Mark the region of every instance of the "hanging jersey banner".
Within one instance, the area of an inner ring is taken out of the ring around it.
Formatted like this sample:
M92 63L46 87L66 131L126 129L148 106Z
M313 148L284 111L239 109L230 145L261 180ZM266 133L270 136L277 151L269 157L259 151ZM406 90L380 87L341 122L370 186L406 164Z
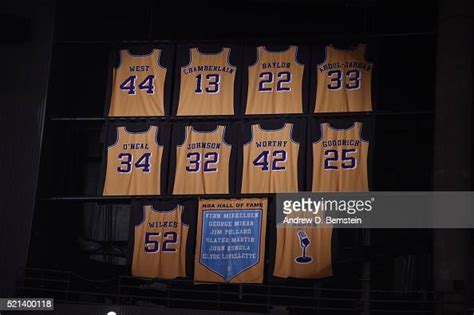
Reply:
M313 176L312 191L319 192L361 192L368 191L368 158L369 142L362 138L362 132L363 126L361 122L355 122L350 128L344 129L338 129L327 123L320 124L321 137L318 141L313 143Z
M291 46L283 51L269 51L263 46L257 48L257 59L254 65L249 66L248 73L248 93L246 110L246 114L269 114L292 113L303 113L303 98L302 94L304 65L299 63L297 59L298 50L298 46Z
M260 124L253 124L251 128L252 132L251 140L243 146L243 165L241 193L269 193L298 192L298 156L301 145L292 138L294 124L286 122L282 128L274 130L263 129Z
M229 193L229 164L232 146L225 142L225 126L218 125L214 130L208 131L199 131L190 126L185 127L185 141L176 147L176 168L173 194L224 194Z
M317 65L317 75L315 112L349 112L372 111L372 98L371 93L373 65L366 58L366 44L359 44L349 49L339 49L332 45L326 46L325 51L326 58L322 63Z
M149 125L147 130L143 131L129 131L126 126L120 126L116 128L116 138L115 143L107 147L105 180L103 191L103 196L132 195L159 195L161 191L161 165L164 149L165 148L158 143L160 126Z
M212 115L234 115L234 89L237 67L230 64L231 48L222 48L220 52L214 53L205 53L196 48L189 49L189 63L180 69L179 100L177 116Z
M277 233L275 263L273 275L277 277L286 278L302 278L307 279L320 278L332 276L332 255L331 251L332 235L332 225L320 223L316 223L316 216L323 222L325 218L324 213L318 213L303 211L297 211L287 212L279 207L277 209L277 220L276 229Z
M250 199L214 199L200 200L199 205L194 280L199 282L262 283L263 276L267 206L267 199L254 198Z
M155 208L152 204L143 206L143 221L134 227L134 244L132 266L132 275L136 277L171 279L178 277L184 277L186 273L185 261L186 257L186 244L189 227L184 223L182 218L184 207L178 204L173 210L164 211Z
M111 103L108 116L113 117L140 116L164 116L165 112L164 105L165 78L166 78L167 69L160 64L160 60L162 52L160 49L153 49L149 54L141 55L134 55L128 50L119 50L119 57L120 63L113 71Z

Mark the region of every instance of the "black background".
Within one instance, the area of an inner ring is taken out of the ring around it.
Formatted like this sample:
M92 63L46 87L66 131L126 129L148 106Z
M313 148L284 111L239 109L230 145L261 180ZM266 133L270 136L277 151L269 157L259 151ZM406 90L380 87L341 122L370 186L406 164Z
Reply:
M101 278L130 273L128 266L116 266L90 259L90 253L82 251L76 239L84 232L82 196L97 196L104 137L103 127L110 53L120 47L160 44L184 44L187 40L248 45L255 45L262 42L280 44L306 44L316 48L330 42L343 44L364 41L374 50L374 86L376 111L364 119L370 119L373 130L371 165L371 190L401 191L432 190L433 156L433 129L436 7L435 1L401 1L265 1L247 2L201 1L193 4L177 3L134 2L133 6L101 5L80 1L69 3L58 1L55 14L54 41L38 191L38 197L33 225L28 266L75 271L93 278ZM414 277L410 281L410 289L431 289L430 259L431 251L431 231L372 230L371 247L363 247L360 231L347 231L334 235L334 277L316 281L269 279L272 271L267 260L265 280L304 285L320 281L325 287L359 287L361 264L366 258L372 262L372 289L398 289L397 261L414 256ZM73 197L74 201L51 200L51 198ZM267 250L271 259L272 241ZM115 202L100 201L99 206ZM329 117L315 116L319 121Z

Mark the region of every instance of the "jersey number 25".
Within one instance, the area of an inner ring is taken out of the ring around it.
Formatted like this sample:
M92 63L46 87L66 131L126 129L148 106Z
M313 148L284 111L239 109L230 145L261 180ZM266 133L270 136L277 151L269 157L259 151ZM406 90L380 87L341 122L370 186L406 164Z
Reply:
M357 153L357 149L343 149L340 151L333 149L329 149L324 151L324 157L325 155L324 164L324 170L335 170L340 169L337 162L340 161L340 168L345 169L353 169L357 167L357 161L355 157L350 154Z

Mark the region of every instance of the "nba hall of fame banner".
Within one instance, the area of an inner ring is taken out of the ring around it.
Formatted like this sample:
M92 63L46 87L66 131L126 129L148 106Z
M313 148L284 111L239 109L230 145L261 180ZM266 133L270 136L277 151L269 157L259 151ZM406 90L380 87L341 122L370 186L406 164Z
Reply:
M252 198L250 199L201 199L199 203L198 222L197 230L194 281L199 282L248 283L262 283L263 277L267 208L267 198Z

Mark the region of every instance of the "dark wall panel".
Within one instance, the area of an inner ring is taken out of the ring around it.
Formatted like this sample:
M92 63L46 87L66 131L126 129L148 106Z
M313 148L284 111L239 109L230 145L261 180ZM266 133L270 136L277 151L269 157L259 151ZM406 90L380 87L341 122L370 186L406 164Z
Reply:
M0 147L0 280L0 296L13 296L19 271L26 263L35 198L46 100L53 31L54 1L41 0L36 2L26 1L11 1L3 5L2 12L9 17L11 22L2 29L15 41L6 41L0 51L0 59L2 63L2 80L0 86L0 131L3 136Z

